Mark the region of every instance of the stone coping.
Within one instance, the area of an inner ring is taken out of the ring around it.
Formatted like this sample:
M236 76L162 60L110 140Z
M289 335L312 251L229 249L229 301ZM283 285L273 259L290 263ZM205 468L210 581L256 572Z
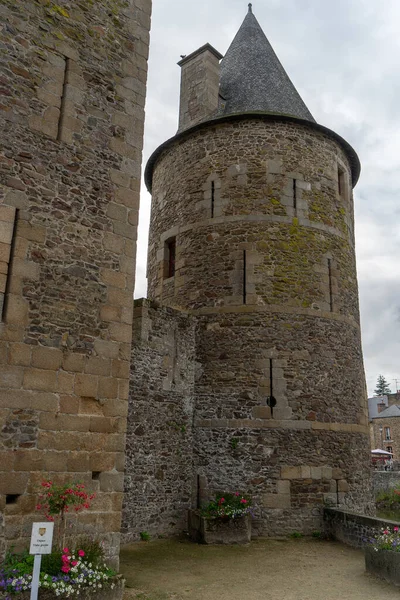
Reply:
M241 428L254 429L275 428L297 430L322 430L349 433L357 433L369 435L369 430L368 426L358 424L340 423L329 423L313 421L293 420L257 419L205 419L195 421L194 426L201 428L239 429Z
M176 142L180 142L199 130L225 123L255 119L269 121L292 122L304 127L324 134L338 143L348 157L351 166L353 183L353 188L357 184L361 170L360 162L357 154L350 144L339 135L333 131L326 127L313 122L287 115L263 112L248 112L209 119L179 133L162 144L153 152L148 161L145 169L144 178L147 189L151 194L154 168L162 153Z

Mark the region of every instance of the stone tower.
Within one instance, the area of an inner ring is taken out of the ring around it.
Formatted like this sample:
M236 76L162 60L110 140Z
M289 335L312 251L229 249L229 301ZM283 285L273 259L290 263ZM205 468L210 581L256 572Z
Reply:
M43 477L58 482L82 481L97 494L91 511L81 514L80 527L104 540L109 557L118 557L122 498L136 240L151 4L151 0L61 0L57 2L8 0L0 2L2 61L0 117L2 149L0 167L0 553L8 546L24 547L35 515L36 492Z
M256 503L256 531L262 534L298 530L306 533L319 528L323 503L368 511L369 491L369 447L365 385L361 344L354 240L353 191L361 170L356 153L341 136L316 123L277 58L249 6L249 12L224 58L208 44L179 62L182 69L181 104L178 134L155 151L147 166L146 179L153 196L148 267L149 297L196 320L196 376L193 386L193 474L199 500L214 490L251 491Z

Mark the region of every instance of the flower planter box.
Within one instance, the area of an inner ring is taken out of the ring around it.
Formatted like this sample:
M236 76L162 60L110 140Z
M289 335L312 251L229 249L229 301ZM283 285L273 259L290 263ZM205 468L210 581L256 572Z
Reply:
M393 552L386 550L375 550L371 547L365 547L365 557L366 571L397 586L400 586L400 552Z
M123 598L125 581L121 575L119 575L109 581L114 584L113 590L109 584L105 585L103 588L94 590L89 587L80 591L78 595L73 595L80 600L122 600ZM40 587L38 595L39 600L62 600L67 597L64 595L56 595L53 591ZM30 591L15 594L11 596L15 600L30 600ZM0 592L0 600L10 597L9 593Z
M213 519L202 517L199 511L191 510L188 513L188 525L189 535L192 540L198 543L209 544L245 544L250 542L251 538L251 517L248 515L229 520Z

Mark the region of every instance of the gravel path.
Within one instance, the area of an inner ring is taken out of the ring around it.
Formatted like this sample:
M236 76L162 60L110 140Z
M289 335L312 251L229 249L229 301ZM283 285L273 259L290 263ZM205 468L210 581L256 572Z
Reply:
M337 543L312 539L264 540L253 541L249 546L203 546L184 541L160 540L126 546L121 553L121 571L127 579L127 588L124 600L348 600L400 600L400 590L365 573L363 552Z

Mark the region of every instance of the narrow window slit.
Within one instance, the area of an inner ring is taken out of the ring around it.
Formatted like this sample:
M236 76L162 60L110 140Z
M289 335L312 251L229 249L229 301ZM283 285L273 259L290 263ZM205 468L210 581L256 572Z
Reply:
M339 167L338 168L338 192L340 197L344 198L345 194L345 173L343 169Z
M271 411L271 418L273 418L273 414L274 408L275 407L277 403L276 399L273 395L273 360L274 359L270 358L270 394L267 399L267 406L269 406Z
M165 242L164 251L164 278L169 278L174 277L176 268L175 264L176 262L176 237L171 238Z
M61 99L60 114L58 128L57 139L59 142L62 138L62 131L64 123L65 111L66 100L67 92L67 77L69 72L70 66L70 58L65 58L64 80L63 81L63 90Z
M296 211L297 207L297 180L295 179L293 179L293 207Z
M330 312L333 312L333 298L332 279L332 263L331 259L328 259L328 269L329 283L329 287L330 307Z
M211 183L211 218L214 218L215 198L215 183L213 180Z
M246 254L246 250L244 250L243 253L243 304L247 304L247 271Z
M19 209L16 209L11 242L10 247L10 251L8 267L6 283L4 294L3 304L1 314L1 322L5 321L7 313L9 299L13 264L15 252L16 238L16 233L19 214Z

